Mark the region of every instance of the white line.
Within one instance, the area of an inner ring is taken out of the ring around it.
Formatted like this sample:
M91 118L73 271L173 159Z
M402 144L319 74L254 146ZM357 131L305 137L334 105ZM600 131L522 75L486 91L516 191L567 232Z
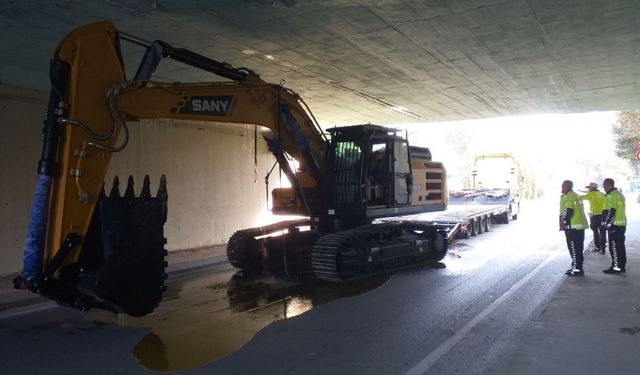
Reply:
M557 254L553 254L534 269L484 310L476 316L451 337L446 340L437 348L430 353L422 360L409 370L405 375L421 375L428 371L430 367L434 365L440 358L446 354L456 345L479 323L491 313L503 302L519 289L552 260Z

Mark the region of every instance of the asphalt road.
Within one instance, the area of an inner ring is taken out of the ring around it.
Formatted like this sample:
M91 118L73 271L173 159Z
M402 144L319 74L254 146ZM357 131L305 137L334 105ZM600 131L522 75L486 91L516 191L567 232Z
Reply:
M398 273L388 277L346 287L292 283L269 277L249 280L233 276L233 271L225 267L209 272L186 273L172 280L167 298L154 316L138 319L98 312L82 313L62 308L53 308L0 319L0 374L139 374L162 371L196 374L483 374L519 373L513 358L525 356L527 334L567 277L563 274L570 264L563 235L557 231L555 201L527 205L521 212L520 219L508 225L495 225L489 233L457 243L445 259L445 269L420 268ZM593 253L587 255L595 261L608 256ZM587 260L585 272L602 272L590 269Z

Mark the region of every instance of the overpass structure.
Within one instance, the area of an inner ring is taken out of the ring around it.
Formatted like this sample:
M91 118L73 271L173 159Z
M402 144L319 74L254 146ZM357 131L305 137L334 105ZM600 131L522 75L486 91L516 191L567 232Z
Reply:
M640 1L634 0L387 0L365 1L329 0L223 0L212 2L189 0L139 1L101 0L53 2L40 0L25 2L7 2L0 11L0 28L4 37L0 51L0 84L48 90L48 60L60 39L76 26L102 19L112 20L120 30L151 40L160 39L236 66L245 66L258 72L269 82L284 81L307 101L323 126L373 122L380 124L468 119L523 114L579 112L638 108L640 103ZM176 63L165 63L156 76L160 80L201 81L216 80L213 76L190 70ZM124 45L124 54L131 73L143 50Z
M246 67L260 73L267 82L283 82L303 97L323 127L367 123L394 124L469 119L521 114L562 113L639 108L640 99L640 30L640 0L322 0L130 0L6 1L0 2L0 120L0 170L13 172L0 182L0 243L7 244L0 261L0 277L19 271L34 184L36 161L41 149L42 111L46 106L49 83L49 60L61 39L76 27L99 20L112 20L119 30L150 41L159 39L239 67ZM261 180L274 164L265 144L254 140L253 127L232 130L159 120L132 127L131 144L114 161L108 177L149 174L156 180L165 173L172 198L169 202L169 218L166 226L169 250L197 248L224 243L235 230L253 226L267 211ZM217 81L219 77L191 69L170 60L164 60L154 78L163 81ZM122 44L128 78L132 77L144 50L135 44ZM276 186L278 179L274 173L269 186ZM224 174L224 183L213 177Z

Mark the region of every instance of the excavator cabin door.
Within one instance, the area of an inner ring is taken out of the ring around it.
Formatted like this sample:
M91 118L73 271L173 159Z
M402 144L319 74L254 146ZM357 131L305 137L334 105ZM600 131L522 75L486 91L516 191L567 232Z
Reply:
M397 140L393 142L392 152L393 178L393 195L394 199L393 206L402 205L410 204L410 194L412 183L412 175L409 160L409 146L406 140Z

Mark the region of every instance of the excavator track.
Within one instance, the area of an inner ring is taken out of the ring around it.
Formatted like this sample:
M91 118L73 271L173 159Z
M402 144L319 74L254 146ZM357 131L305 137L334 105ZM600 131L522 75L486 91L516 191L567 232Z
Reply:
M228 260L234 267L245 270L252 271L260 270L264 263L266 254L273 245L281 242L276 240L269 240L267 236L281 231L288 230L289 237L293 237L296 228L310 225L310 219L302 219L279 222L270 225L246 229L237 231L230 237L227 247L227 256Z
M445 230L434 225L411 222L370 224L343 231L332 233L321 237L314 245L312 251L312 266L315 276L320 279L335 282L344 282L364 278L441 260L446 255L448 243Z
M227 257L230 264L237 268L251 270L259 269L261 263L259 257L260 241L255 239L255 235L252 229L236 231L230 238L227 245Z

